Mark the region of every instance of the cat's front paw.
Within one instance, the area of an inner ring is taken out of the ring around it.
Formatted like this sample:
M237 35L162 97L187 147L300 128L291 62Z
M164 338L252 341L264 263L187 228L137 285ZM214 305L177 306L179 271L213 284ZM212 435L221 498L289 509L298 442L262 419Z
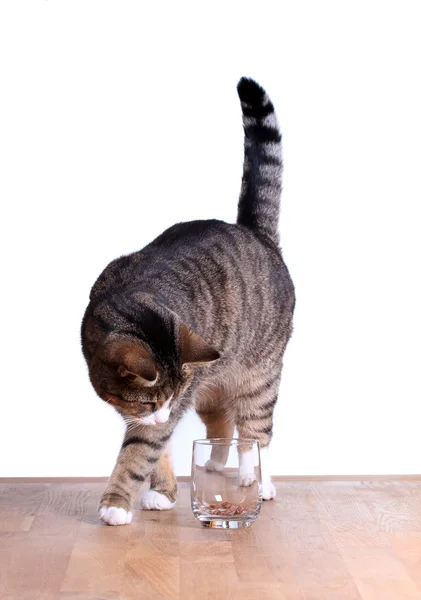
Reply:
M99 509L99 516L101 520L105 523L109 525L123 525L130 524L132 520L133 514L131 511L126 511L123 507L109 506L104 506Z
M175 502L171 502L171 500L165 495L153 490L148 490L144 495L141 500L141 508L144 510L168 510L174 507Z

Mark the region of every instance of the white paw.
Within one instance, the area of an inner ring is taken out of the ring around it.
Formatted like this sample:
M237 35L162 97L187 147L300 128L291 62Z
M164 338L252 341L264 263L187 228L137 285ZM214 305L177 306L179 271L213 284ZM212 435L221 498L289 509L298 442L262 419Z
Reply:
M212 459L209 459L205 464L205 469L208 471L215 471L219 472L223 471L225 465Z
M262 496L263 500L268 500L273 499L276 495L276 489L274 485L271 480L267 480L262 482Z
M121 507L109 506L100 508L99 512L99 516L101 520L109 525L125 525L131 523L133 515L131 511L127 511Z
M167 496L153 490L148 490L144 495L141 500L141 506L143 510L168 510L174 507L175 503L170 501Z
M256 477L255 473L248 473L244 474L241 474L239 480L239 485L244 487L248 487L251 486L256 479Z

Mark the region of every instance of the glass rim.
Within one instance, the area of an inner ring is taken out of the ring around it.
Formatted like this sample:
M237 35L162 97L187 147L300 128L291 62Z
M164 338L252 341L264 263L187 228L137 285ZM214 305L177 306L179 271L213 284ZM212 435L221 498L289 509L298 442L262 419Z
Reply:
M198 439L193 441L193 445L208 445L206 446L213 445L248 445L255 444L259 445L259 441L254 438L206 438L202 439Z

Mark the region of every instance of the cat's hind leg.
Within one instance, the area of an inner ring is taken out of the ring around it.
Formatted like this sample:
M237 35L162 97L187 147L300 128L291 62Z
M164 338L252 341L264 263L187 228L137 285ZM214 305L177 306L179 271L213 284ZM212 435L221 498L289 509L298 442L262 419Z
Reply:
M203 411L197 412L202 420L206 424L207 438L232 438L234 431L234 422L229 419L223 411L217 411L207 412ZM222 471L224 468L228 458L229 450L229 445L213 445L211 452L211 456L205 465L206 470L211 471Z
M279 379L271 384L263 384L260 391L254 391L239 399L238 404L237 424L239 437L257 439L260 444L261 472L262 476L262 493L263 499L268 500L274 498L276 494L276 490L271 480L269 460L269 445L272 439L273 423L273 411L277 400ZM245 446L239 446L240 472L240 483L245 486L251 485L255 479L253 454L251 449Z

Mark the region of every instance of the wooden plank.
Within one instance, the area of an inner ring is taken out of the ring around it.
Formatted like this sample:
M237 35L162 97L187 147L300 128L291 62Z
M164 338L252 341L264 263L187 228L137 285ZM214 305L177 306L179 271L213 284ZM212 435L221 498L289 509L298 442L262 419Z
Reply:
M421 600L421 592L412 579L403 564L390 548L342 548L341 554L353 578L360 593L362 600Z
M272 476L273 481L278 482L356 482L411 481L417 481L421 482L421 474L343 474L325 475L322 474L318 475L276 475ZM104 483L108 483L109 476L101 476L99 477L0 477L0 484L7 483ZM183 476L178 476L177 480L182 483L189 483L191 478L188 474Z
M173 599L232 600L378 600L421 600L421 483L417 481L281 481L276 483L278 494L275 501L264 502L260 516L250 529L236 530L205 529L191 513L189 482L180 482L178 501L175 510L162 512L135 510L133 522L129 527L106 527L97 518L97 505L105 483L70 480L62 483L46 482L0 484L0 597L4 600L99 600L169 600Z
M404 565L407 571L417 586L420 591L421 589L421 532L417 532L390 534L391 546L395 554ZM421 520L421 513L418 513L418 516Z
M90 522L86 521L81 523L77 537L75 541L60 590L64 592L93 594L114 593L122 587L125 568L125 561L128 541L132 530L128 527L109 527L102 524L98 520Z

